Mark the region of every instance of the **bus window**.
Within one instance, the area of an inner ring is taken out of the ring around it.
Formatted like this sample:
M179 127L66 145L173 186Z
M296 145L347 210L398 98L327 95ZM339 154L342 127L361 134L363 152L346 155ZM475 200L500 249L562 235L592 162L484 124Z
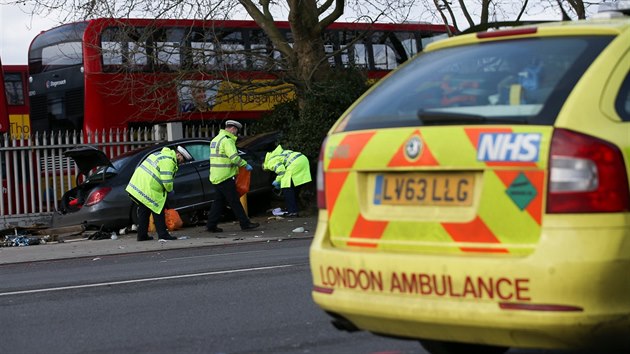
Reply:
M193 69L197 69L212 70L217 69L217 62L215 45L213 42L213 36L202 29L193 29L190 34L190 48L191 52Z
M156 62L156 71L171 70L179 70L181 63L180 51L181 45L184 35L184 30L181 28L167 28L157 32L155 39L155 45L154 49L155 53L154 57Z
M364 42L367 32L353 31L340 31L341 61L344 67L349 67L351 66L365 68L369 68L369 55L366 46Z
M4 79L5 81L5 88L7 99L9 105L25 105L23 81L21 73L5 73Z
M251 57L251 68L254 70L276 70L280 67L278 62L281 58L280 52L274 49L267 35L261 30L251 30L249 33L249 38Z
M102 58L104 69L104 71L109 71L107 68L114 66L121 66L123 63L123 47L121 42L114 41L108 38L107 40L103 40L101 44L102 52ZM102 37L105 39L105 33Z
M29 65L28 71L30 75L38 74L42 72L66 68L83 64L82 51L82 39L87 23L82 22L58 27L46 32L46 36L38 35L31 44L28 61Z
M401 44L402 48L403 48L407 58L411 58L413 56L418 53L418 47L416 38L414 33L410 32L393 32L397 39Z
M375 68L381 70L393 70L409 58L411 53L406 50L407 48L403 45L399 34L392 32L375 32L372 37L373 49L375 65Z
M42 65L50 69L55 68L77 65L82 63L82 42L66 42L64 43L60 43L42 48Z
M109 27L104 30L101 38L102 56L104 71L119 71L124 65L124 69L133 71L144 70L148 69L147 41L148 37L147 30L141 27L131 28L133 27Z
M216 39L220 44L221 50L220 55L220 59L225 69L230 70L242 70L246 69L246 55L244 51L245 48L241 30L239 29L229 29L225 28L218 31Z
M146 44L142 42L129 42L128 45L128 61L132 68L146 68L148 64L148 57L146 48Z
M3 69L0 61L0 132L4 133L8 130L9 126L9 116L7 104L7 95L3 92L5 89Z
M335 52L338 47L338 31L329 31L324 34L324 45L325 53L328 57L328 61L331 67L336 67L336 58L335 58L337 54Z

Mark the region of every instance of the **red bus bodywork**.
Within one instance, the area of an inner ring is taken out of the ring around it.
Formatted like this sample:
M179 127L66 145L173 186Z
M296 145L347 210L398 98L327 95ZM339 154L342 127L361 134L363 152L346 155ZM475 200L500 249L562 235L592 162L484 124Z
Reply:
M181 94L176 84L158 85L162 83L173 82L178 76L184 83L221 81L219 85L229 85L233 82L252 80L272 80L278 78L280 72L249 70L223 70L220 77L210 71L192 70L183 78L181 72L162 72L158 70L116 71L108 70L102 55L101 41L105 30L121 25L142 28L175 28L186 29L197 28L259 30L259 26L253 21L217 21L161 19L104 19L86 20L82 40L82 62L71 75L82 75L82 87L70 97L63 96L63 85L73 82L73 79L58 75L52 70L42 72L43 63L31 57L40 37L63 26L43 32L34 39L29 52L30 73L33 78L31 104L31 119L48 119L53 122L53 118L43 117L52 111L51 102L39 98L47 89L56 90L59 100L69 101L79 94L83 94L82 107L66 110L73 112L83 110L82 124L77 117L72 128L92 132L115 128L126 128L132 126L145 126L172 121L186 121L208 122L227 119L254 120L259 118L276 104L293 98L291 92L265 98L256 94L247 94L229 98L205 112L184 112L181 108ZM418 39L436 35L449 33L447 26L422 23L397 24L361 23L332 23L326 31L369 31L381 33L392 31L418 33ZM380 70L368 70L368 79L377 80L386 75L392 68ZM283 31L290 31L289 22L276 22L277 27ZM148 87L153 91L148 94Z
M6 95L7 99L9 129L12 137L28 136L30 132L28 78L28 65L4 65L2 69L4 73L5 84L7 89Z
M0 133L6 133L9 127L9 116L8 109L7 98L5 90L4 75L0 59Z

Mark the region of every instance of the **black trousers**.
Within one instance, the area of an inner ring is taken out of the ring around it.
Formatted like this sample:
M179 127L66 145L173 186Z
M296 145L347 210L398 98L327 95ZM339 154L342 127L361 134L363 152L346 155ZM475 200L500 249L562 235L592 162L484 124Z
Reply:
M153 214L153 218L158 238L162 238L170 236L166 226L165 220L164 207L159 214L154 213L146 206L135 199L136 198L130 197L138 206L138 220L137 239L145 239L148 235L148 230L150 218L150 215Z
M230 206L233 211L235 216L239 221L241 227L249 225L250 221L244 210L237 192L234 178L228 178L228 179L220 183L214 185L216 192L215 200L213 202L208 216L207 225L208 230L216 227L220 218L226 202Z
M299 213L299 207L297 198L299 194L299 186L295 186L291 181L291 186L287 188L282 188L282 193L284 197L286 205L287 211L289 213Z

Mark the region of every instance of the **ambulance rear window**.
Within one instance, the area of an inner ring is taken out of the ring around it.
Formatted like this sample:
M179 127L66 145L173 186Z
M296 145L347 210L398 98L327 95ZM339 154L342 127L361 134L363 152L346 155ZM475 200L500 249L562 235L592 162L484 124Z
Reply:
M420 55L386 79L350 112L343 127L344 131L405 126L464 124L519 124L552 125L565 100L586 69L613 38L609 36L594 36L582 37L572 36L496 41L449 48Z

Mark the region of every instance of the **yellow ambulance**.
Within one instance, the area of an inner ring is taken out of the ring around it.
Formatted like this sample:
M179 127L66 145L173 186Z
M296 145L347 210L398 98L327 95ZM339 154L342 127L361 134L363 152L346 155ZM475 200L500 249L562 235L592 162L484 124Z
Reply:
M310 251L314 302L332 316L335 327L348 331L363 330L382 335L416 339L431 353L504 353L510 348L589 348L589 353L607 349L630 353L630 197L629 186L630 146L630 17L616 11L601 13L588 20L542 24L459 36L433 43L422 53L378 83L338 119L322 145L317 180L319 213L317 230Z

